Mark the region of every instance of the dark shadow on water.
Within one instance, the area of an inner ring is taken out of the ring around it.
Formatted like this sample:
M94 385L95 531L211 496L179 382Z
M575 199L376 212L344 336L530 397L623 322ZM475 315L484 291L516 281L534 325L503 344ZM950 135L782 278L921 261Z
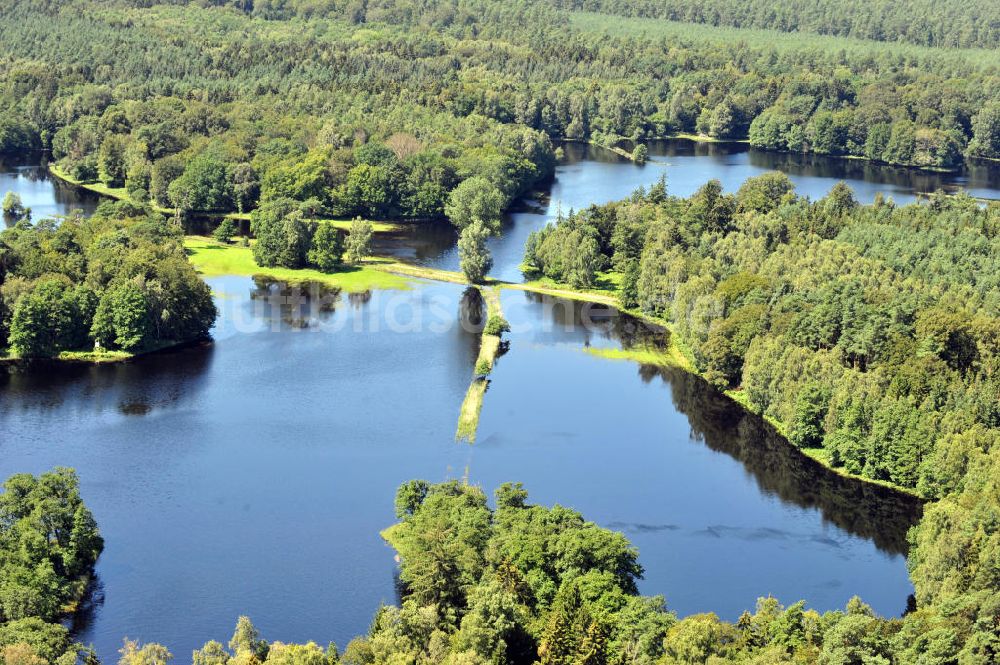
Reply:
M688 418L693 441L738 460L763 492L800 507L819 510L823 519L850 533L872 541L881 550L894 554L904 554L908 551L907 532L922 516L922 502L915 497L889 488L840 475L794 448L776 429L761 417L748 411L700 377L675 367L639 364L636 371L643 382L661 381L670 386L674 408ZM670 347L669 331L660 326L643 321L609 306L556 298L525 292L524 297L535 320L551 322L550 329L531 333L535 343L598 345L623 348L664 349ZM783 534L754 533L734 535L749 538L778 538ZM669 528L669 525L630 525L634 529Z
M658 378L671 385L674 407L688 417L694 440L738 460L754 478L761 490L800 507L818 509L825 520L848 532L873 541L879 549L894 554L907 554L907 531L918 522L922 514L922 502L915 497L881 486L844 477L798 451L765 420L747 411L699 377L676 368L641 365L638 371L643 380L648 382Z
M104 584L96 572L90 581L77 611L67 618L65 624L74 639L88 630L98 618L105 601L105 593Z
M0 367L0 393L11 399L0 399L0 419L13 415L19 410L51 410L65 405L82 404L97 410L114 410L124 415L138 417L149 415L159 409L172 407L186 400L195 399L203 383L214 353L214 345L207 342L158 352L117 363L96 364L43 361ZM20 398L21 394L31 399Z

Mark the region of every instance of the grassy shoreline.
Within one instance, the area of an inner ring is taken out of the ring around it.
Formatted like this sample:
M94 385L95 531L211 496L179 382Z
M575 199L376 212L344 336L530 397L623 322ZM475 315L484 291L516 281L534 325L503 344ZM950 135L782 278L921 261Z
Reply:
M56 163L48 163L48 169L51 175L64 182L71 185L111 199L122 201L131 199L124 187L116 188L107 186L99 182L88 183L76 179L64 171ZM196 217L212 219L231 219L235 221L250 221L250 213L201 211L197 211L193 213ZM373 233L388 233L401 231L406 227L405 223L377 220L366 220L371 222ZM350 230L353 219L321 218L314 221L331 224L337 228L346 231ZM149 202L155 211L167 215L176 215L176 209L161 206Z
M585 349L588 354L612 360L627 360L641 363L676 367L704 379L704 375L698 371L692 352L674 332L674 328L668 321L639 311L621 307L617 301L617 294L608 288L593 291L579 290L563 285L556 285L548 279L520 284L503 284L501 288L527 291L551 296L614 306L621 311L648 323L664 328L671 333L667 349ZM883 487L917 498L922 498L915 490L884 481L850 473L842 467L833 466L826 450L821 448L805 449L795 449L830 471L845 478ZM787 425L754 409L742 391L737 389L727 389L722 393L746 411L763 419L786 439L787 445L794 447L787 439Z
M63 364L87 364L94 365L111 364L124 362L137 358L162 352L194 345L204 340L185 340L165 342L147 349L132 352L120 350L69 350L60 352L57 356L49 358L24 358L10 354L7 349L0 349L0 366L14 365L27 362L39 362Z
M232 244L224 244L204 236L185 236L184 247L193 266L204 276L240 275L245 276L266 276L292 283L315 282L342 289L351 293L362 292L374 289L391 290L406 290L410 288L409 280L368 263L332 273L326 273L311 269L294 269L275 267L260 267L255 262L250 248Z

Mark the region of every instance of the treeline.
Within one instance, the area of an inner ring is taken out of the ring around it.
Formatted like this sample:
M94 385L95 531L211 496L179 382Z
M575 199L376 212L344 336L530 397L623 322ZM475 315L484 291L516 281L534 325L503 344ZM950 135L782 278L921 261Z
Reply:
M655 18L692 23L832 35L891 42L901 41L925 46L997 48L1000 44L1000 7L990 0L975 0L958 5L927 0L703 0L694 3L682 0L550 0L552 5L563 9L592 11L632 17Z
M80 498L77 477L71 469L59 468L35 478L29 474L14 475L6 480L0 494L0 661L7 665L74 665L79 661L96 663L92 651L71 643L69 632L59 621L85 599L95 564L104 544L92 515Z
M15 195L8 195L3 208L12 226L0 233L0 348L17 357L54 357L65 351L100 350L140 351L206 337L217 316L209 289L188 262L182 246L182 231L148 208L125 202L105 202L87 220L77 216L32 222Z
M898 164L952 169L967 156L1000 157L1000 77L999 70L944 51L929 53L831 51L808 44L794 50L699 39L695 28L690 38L616 37L571 29L565 13L539 1L456 0L340 2L165 3L118 0L37 3L17 0L0 7L0 27L6 36L0 49L0 152L50 147L63 172L79 181L99 181L139 201L187 211L246 211L276 199L315 200L327 216L421 219L446 217L452 191L464 180L482 177L494 187L505 205L551 173L555 162L549 138L618 144L678 133L699 133L722 139L746 138L761 148L863 157Z
M819 449L832 465L869 478L888 481L934 499L952 491L964 474L969 450L990 448L1000 429L1000 205L985 207L968 197L934 196L929 204L898 207L880 198L873 206L860 206L847 186L838 184L827 197L815 202L796 196L786 175L772 173L748 180L736 194L725 194L717 181L709 182L688 200L669 196L663 182L624 201L575 213L534 235L528 241L525 263L551 278L580 287L593 287L600 271L613 271L621 283L621 303L671 321L676 334L691 350L699 371L721 388L737 388L751 408L782 424L794 445Z
M635 585L642 574L637 552L623 535L599 527L569 508L530 505L521 484L505 484L496 491L493 509L481 489L452 481L435 485L412 480L397 491L396 506L400 521L382 534L401 556L402 605L379 608L366 635L353 639L341 653L335 645L267 643L246 617L241 617L228 647L214 640L192 654L195 665L231 665L254 663L281 665L386 665L392 663L466 665L693 665L739 663L861 664L959 663L987 665L1000 653L995 627L1000 614L1000 594L983 579L977 591L956 595L952 588L902 618L881 618L855 596L842 611L819 613L799 602L785 607L772 597L760 598L753 613L746 611L735 624L708 613L679 618L667 609L663 598L639 596ZM119 665L166 665L173 657L162 645L126 642ZM924 598L934 583L919 577L914 568L918 592ZM933 544L918 542L918 558Z

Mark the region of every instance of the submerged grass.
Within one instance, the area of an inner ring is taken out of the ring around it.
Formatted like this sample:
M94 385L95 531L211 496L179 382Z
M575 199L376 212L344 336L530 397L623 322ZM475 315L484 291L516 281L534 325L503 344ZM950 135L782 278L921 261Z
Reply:
M582 350L591 355L602 358L614 360L627 360L649 365L678 367L687 370L689 365L689 361L675 344L671 343L667 348L642 347L623 349L586 347ZM670 335L671 341L675 335Z
M401 276L382 270L368 263L358 267L349 267L333 273L326 273L311 269L295 269L272 267L260 267L255 263L250 247L224 244L203 236L186 236L184 245L190 261L198 271L207 276L236 275L263 275L291 283L316 282L340 288L349 292L363 292L373 289L404 290L409 288L410 282Z

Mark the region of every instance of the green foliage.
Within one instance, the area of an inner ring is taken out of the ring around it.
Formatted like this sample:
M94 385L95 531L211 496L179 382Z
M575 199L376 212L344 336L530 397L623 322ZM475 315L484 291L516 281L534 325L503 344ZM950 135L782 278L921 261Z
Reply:
M499 232L502 210L504 206L503 194L485 177L477 176L463 181L450 194L444 210L449 219L460 231L477 222L481 224L493 235Z
M126 140L119 135L112 134L106 137L101 143L97 157L97 165L99 176L102 182L111 187L120 187L125 184L127 171L126 157L125 153L127 146Z
M5 195L2 202L2 212L6 220L16 223L27 217L30 217L30 210L24 206L20 195L12 191L8 191Z
M740 388L750 407L782 424L795 446L826 449L828 460L849 472L938 495L932 477L953 485L962 471L932 472L932 460L948 459L943 450L961 431L976 425L994 430L1000 422L997 395L998 343L1000 208L980 206L967 197L934 197L930 203L897 208L884 202L860 207L847 186L838 186L816 203L797 198L786 175L768 174L748 180L732 198L710 182L687 200L639 192L628 200L575 213L530 238L524 260L551 278L580 286L587 281L573 275L589 237L598 256L594 263L622 270L623 301L670 321L706 378L721 388Z
M97 344L105 348L119 348L129 351L138 349L148 342L152 334L151 307L142 285L131 281L125 281L108 288L102 296L93 318L91 334Z
M707 0L694 5L683 0L639 0L623 3L612 0L593 0L586 3L569 1L555 3L568 8L585 5L588 9L623 16L653 17L698 24L744 28L765 28L784 32L847 36L861 39L894 42L906 42L930 46L963 47L977 46L988 48L1000 46L1000 34L996 27L1000 21L1000 11L991 2L970 2L963 11L955 11L932 0L910 0L901 3L888 0L865 2L861 0L780 0L765 3L758 0Z
M344 252L344 240L340 231L330 224L318 224L312 238L311 247L308 253L308 262L322 272L333 272L341 266Z
M370 254L373 229L371 222L359 218L353 220L345 242L345 252L344 257L346 261L352 264L357 264Z
M238 226L236 221L230 217L225 217L220 223L213 232L213 238L218 241L227 244L231 242L233 237L238 232Z
M644 164L648 158L648 150L644 143L636 145L632 153L632 160L639 165Z
M173 206L183 211L198 210L229 210L232 206L232 190L224 163L213 155L206 153L202 153L187 163L182 174L172 181L167 188L167 196Z
M482 222L477 220L462 229L458 242L458 247L461 269L467 279L473 283L482 283L492 266L492 258L486 245L490 232Z
M254 259L258 265L268 267L303 268L307 263L309 250L315 225L304 220L299 204L290 199L278 199L264 203L251 214L250 229L257 239L252 247Z
M510 324L505 318L499 315L491 315L488 320L484 328L483 333L487 335L502 336L503 333L510 332Z
M80 498L77 478L73 470L60 468L36 478L27 474L12 475L4 484L0 500L0 645L22 639L33 646L37 653L47 658L66 650L66 634L57 627L51 628L40 622L56 620L67 603L76 600L82 589L78 581L89 576L104 546L93 517Z
M598 226L599 222L592 214L592 209L580 214L571 213L568 217L559 219L555 225L551 224L530 235L527 244L531 249L530 256L526 254L525 263L533 270L553 279L566 282L577 288L588 288L593 286L598 272L606 263L601 254L601 236Z
M800 448L808 448L819 447L822 443L825 434L823 425L829 406L830 395L823 386L813 383L805 386L796 398L793 418L789 428L789 441Z
M0 233L0 254L5 257L6 273L0 286L0 340L7 338L14 354L27 357L58 355L62 351L89 350L96 343L107 349L116 348L138 350L207 336L217 314L208 287L201 281L184 254L180 230L165 224L162 218L143 207L123 202L103 204L89 220L71 216L60 221L42 220L34 225L23 222Z

